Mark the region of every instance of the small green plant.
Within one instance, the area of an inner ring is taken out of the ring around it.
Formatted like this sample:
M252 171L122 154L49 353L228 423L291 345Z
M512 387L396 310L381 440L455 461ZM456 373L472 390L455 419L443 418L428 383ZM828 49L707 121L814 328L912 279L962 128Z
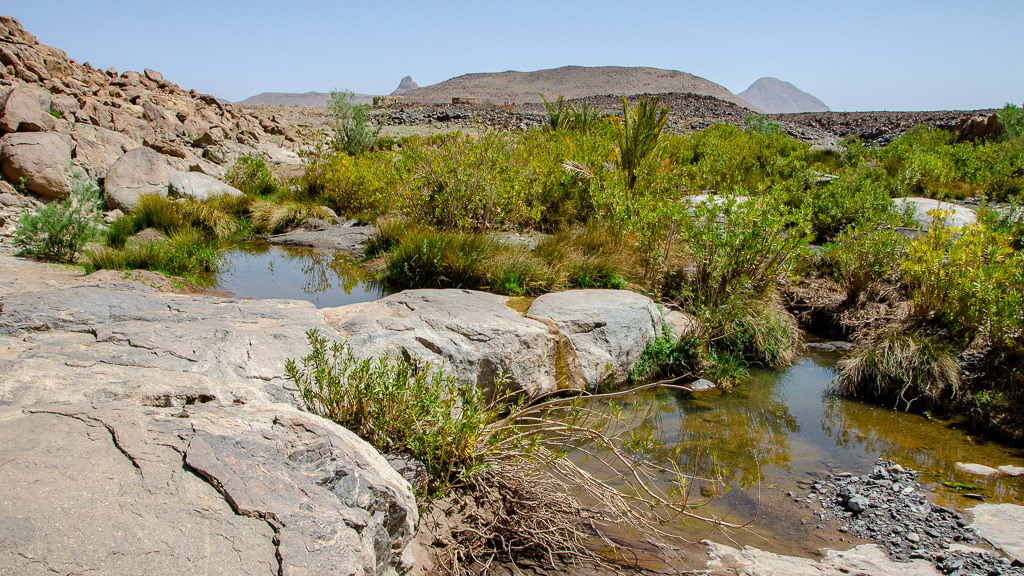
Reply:
M64 119L63 113L59 110L52 108L49 111L50 115L58 119Z
M591 106L588 102L583 101L578 109L573 105L570 104L569 111L569 128L583 133L587 133L593 130L601 123L605 109L604 107Z
M474 471L486 428L497 418L497 404L488 401L477 383L459 383L442 371L433 369L429 364L397 358L361 359L354 357L348 348L336 341L330 341L314 329L306 333L313 351L298 363L289 359L285 368L288 377L297 384L307 408L311 412L339 423L366 440L383 453L405 453L423 462L429 474L445 487Z
M481 234L450 233L423 230L406 234L387 258L387 266L383 279L387 283L398 288L478 288L488 283L485 264L493 249L492 244Z
M350 155L360 154L371 149L384 125L385 117L381 116L376 121L372 121L369 114L370 106L363 104L359 105L354 103L354 94L349 90L338 91L331 91L330 112L334 120L333 146L337 150L343 151Z
M631 191L636 185L636 172L644 160L654 152L660 143L663 130L669 119L669 108L659 106L661 97L648 98L643 96L633 108L629 107L627 99L623 95L623 117L613 116L612 120L617 140L617 157L619 168L626 173L626 187Z
M19 220L17 232L14 239L15 245L20 247L20 254L47 261L66 263L74 263L86 243L94 238L100 221L102 201L98 189L93 182L82 174L76 174L71 179L71 190L68 199L49 202L36 212L25 213Z
M761 114L751 113L746 115L744 122L744 129L749 132L757 133L765 136L780 135L784 135L785 131L780 124L771 121Z
M692 373L698 366L700 358L700 340L689 335L679 339L674 335L667 323L663 323L661 333L647 344L640 358L636 361L630 374L630 382L638 383L659 378L676 377Z
M264 196L269 196L277 192L279 185L277 179L270 170L262 156L258 155L243 155L238 158L225 174L225 182L249 195Z

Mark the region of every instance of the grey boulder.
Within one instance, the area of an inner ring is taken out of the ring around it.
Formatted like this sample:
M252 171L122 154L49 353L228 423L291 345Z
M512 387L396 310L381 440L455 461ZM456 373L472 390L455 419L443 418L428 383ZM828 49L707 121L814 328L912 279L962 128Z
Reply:
M130 212L135 209L142 195L150 194L166 197L168 193L169 181L168 169L165 161L160 154L146 147L139 147L126 152L109 167L104 184L108 208L119 209L125 212Z
M168 170L169 192L173 196L203 201L218 195L237 197L244 196L243 192L208 175L198 172L188 172L173 170Z
M536 299L527 311L527 317L553 324L562 339L561 345L570 386L575 389L592 388L606 381L623 382L629 377L630 372L650 341L661 335L664 321L664 311L648 297L624 290L587 289L544 294Z
M377 228L371 225L365 226L359 226L350 221L335 226L331 226L318 230L299 229L268 238L269 243L278 245L295 246L301 246L338 251L354 257L362 256L366 250L366 244L377 232Z
M960 228L977 223L977 213L972 209L952 203L927 198L915 197L892 198L897 210L908 212L916 224L923 230L929 230L939 214L935 211L941 211L943 214L940 220L952 228Z
M65 198L69 195L71 188L69 176L73 143L68 136L50 132L7 133L0 141L0 167L7 178L13 182L24 182L26 188L42 196L50 198Z
M534 397L557 389L556 374L557 336L544 323L523 317L507 305L508 297L468 290L444 289L440 290L408 290L377 301L321 310L327 323L346 339L352 354L361 357L375 357L389 354L395 357L410 359L416 357L429 362L435 367L444 367L461 381L490 386L500 374L505 376L512 387Z

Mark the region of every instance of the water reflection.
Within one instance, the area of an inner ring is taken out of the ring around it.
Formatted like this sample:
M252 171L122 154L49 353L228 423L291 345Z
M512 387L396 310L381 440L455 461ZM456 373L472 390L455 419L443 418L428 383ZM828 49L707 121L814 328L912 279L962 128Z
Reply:
M869 471L878 457L886 457L921 471L921 478L939 503L961 508L977 503L943 486L942 482L973 482L991 501L1024 501L1024 478L997 478L982 480L955 472L956 461L975 462L995 467L1006 464L1024 465L1024 450L970 436L952 424L826 394L835 377L833 354L807 353L796 365L784 370L755 371L747 381L727 394L703 398L672 392L643 392L624 403L623 424L641 433L652 433L663 441L655 457L675 459L678 466L700 478L721 478L721 483L702 483L720 496L705 511L717 515L729 513L731 522L754 520L755 538L737 537L737 541L788 553L809 554L820 546L836 544L824 541L823 531L809 529L818 521L805 509L797 508L785 492L806 495L812 482L830 473ZM766 514L771 514L771 520L760 520Z
M307 300L319 307L333 307L347 304L377 300L385 294L383 289L374 279L372 275L355 264L349 256L335 252L271 245L264 243L251 243L234 248L224 254L224 265L218 275L217 289L233 292L237 297L249 297L257 299L280 298Z

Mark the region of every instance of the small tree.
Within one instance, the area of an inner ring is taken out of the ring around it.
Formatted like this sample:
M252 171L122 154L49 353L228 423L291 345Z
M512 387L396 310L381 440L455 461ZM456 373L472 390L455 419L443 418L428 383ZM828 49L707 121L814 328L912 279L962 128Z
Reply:
M669 108L659 106L660 97L649 98L641 98L637 105L631 109L625 96L623 96L623 118L613 117L612 121L615 128L618 144L616 151L620 168L627 173L627 188L632 190L636 182L636 168L658 147L664 127L669 119Z
M355 104L353 92L346 90L330 92L331 98L330 110L334 120L334 135L333 144L336 150L342 150L351 155L355 155L367 151L372 147L384 125L383 115L375 122L371 120L368 111L371 106L364 104Z
M1003 136L1005 140L1013 140L1020 139L1024 134L1024 109L1012 103L1007 103L997 114L1003 129Z

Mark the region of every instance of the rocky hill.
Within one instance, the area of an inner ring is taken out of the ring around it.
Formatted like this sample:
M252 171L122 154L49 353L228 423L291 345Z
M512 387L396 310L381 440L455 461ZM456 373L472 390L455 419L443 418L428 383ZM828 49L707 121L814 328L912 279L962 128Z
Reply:
M748 89L738 95L748 102L768 113L786 113L827 112L831 109L814 96L801 90L792 84L772 77L763 77L754 82Z
M437 104L450 102L453 97L475 98L479 104L519 104L540 102L539 93L551 99L560 95L570 99L607 94L678 93L690 93L712 96L743 107L752 108L750 104L720 85L700 77L684 72L645 67L596 67L567 66L558 68L527 72L508 71L497 73L481 73L467 74L433 85L408 92L403 95L406 102Z
M299 106L325 108L329 106L331 98L329 93L311 91L304 93L265 92L248 98L237 103L244 105ZM354 94L354 104L371 104L374 95L362 94Z
M227 188L218 181L234 158L246 154L263 154L276 163L299 163L299 158L291 149L298 144L294 131L273 116L265 116L222 103L212 96L182 89L153 70L119 72L111 67L104 70L68 58L63 50L41 44L13 18L0 15L0 165L5 182L0 180L0 189L17 185L46 198L64 198L70 193L70 174L80 170L103 186L109 207L127 209L140 192L168 195L176 188L179 193L202 195Z
M400 82L399 86L389 94L392 96L398 96L419 88L418 84L413 80L411 76L404 76Z

